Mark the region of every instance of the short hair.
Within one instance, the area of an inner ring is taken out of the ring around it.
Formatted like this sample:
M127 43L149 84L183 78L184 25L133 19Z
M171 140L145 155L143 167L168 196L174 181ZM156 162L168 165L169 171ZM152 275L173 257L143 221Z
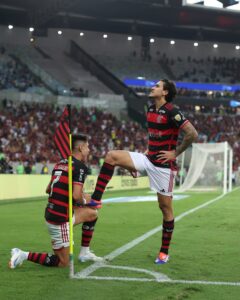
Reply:
M80 142L84 143L88 142L88 136L84 134L75 134L73 135L72 136L72 147L73 149L77 147L78 147L79 143L82 143Z
M175 97L177 93L177 90L174 82L167 79L161 79L160 81L164 82L163 83L163 89L168 91L168 93L165 97L166 101L168 102L172 102Z

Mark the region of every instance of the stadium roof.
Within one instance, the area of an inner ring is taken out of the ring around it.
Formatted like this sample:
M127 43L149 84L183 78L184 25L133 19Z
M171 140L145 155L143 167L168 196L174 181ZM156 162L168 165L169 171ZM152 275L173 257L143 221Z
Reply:
M131 34L182 39L239 43L240 38L240 12L229 11L228 9L203 9L196 7L182 6L182 0L40 0L0 0L0 23L6 25L11 24L17 26L27 27L34 26L36 34L45 34L48 27L61 28L69 28L83 30L89 30ZM226 0L221 2L231 2Z

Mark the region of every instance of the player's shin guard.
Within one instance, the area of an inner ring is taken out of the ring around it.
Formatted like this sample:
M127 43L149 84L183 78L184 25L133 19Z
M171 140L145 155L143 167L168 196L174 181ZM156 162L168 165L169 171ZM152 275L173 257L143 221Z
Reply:
M90 222L84 222L82 226L82 239L81 246L84 247L89 247L90 243L92 239L96 222L97 222L97 217L94 221Z
M46 266L52 267L56 267L58 266L60 261L58 257L59 256L53 255L55 254L41 253L37 253L29 252L28 258L27 258L28 260L33 262L36 263Z
M105 162L104 163L101 168L100 173L98 177L95 189L93 194L92 195L92 199L96 201L101 201L102 196L108 183L111 179L113 175L114 171L114 166Z
M170 244L174 228L174 219L171 221L163 221L162 239L162 245L160 249L160 252L162 252L166 254L168 254Z

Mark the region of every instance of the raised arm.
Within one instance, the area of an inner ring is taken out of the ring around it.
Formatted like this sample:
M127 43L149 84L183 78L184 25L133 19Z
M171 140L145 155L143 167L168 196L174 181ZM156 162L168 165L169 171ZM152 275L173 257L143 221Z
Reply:
M196 130L193 125L189 122L180 130L184 131L184 137L182 142L177 148L175 153L176 157L186 150L193 142L197 140L198 136L198 134Z

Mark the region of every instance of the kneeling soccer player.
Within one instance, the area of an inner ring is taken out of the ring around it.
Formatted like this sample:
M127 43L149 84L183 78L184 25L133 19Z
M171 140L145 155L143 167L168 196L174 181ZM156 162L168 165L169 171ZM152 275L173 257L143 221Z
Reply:
M48 202L45 212L45 216L46 222L51 239L54 254L30 252L28 251L23 251L17 248L13 248L11 251L11 258L9 262L9 267L13 269L22 264L26 260L46 266L65 267L69 265L69 231L68 200L68 160L64 159L55 165L52 174L51 180L47 187L46 191L49 195ZM93 235L98 213L97 209L86 206L90 201L90 195L84 194L83 191L83 186L87 173L87 168L85 164L89 154L89 146L87 138L85 135L73 135L72 139L73 149L73 224L75 225L83 223L82 230L82 247L78 258L80 262L91 261L101 261L102 257L97 257L94 253L89 250L89 245Z

